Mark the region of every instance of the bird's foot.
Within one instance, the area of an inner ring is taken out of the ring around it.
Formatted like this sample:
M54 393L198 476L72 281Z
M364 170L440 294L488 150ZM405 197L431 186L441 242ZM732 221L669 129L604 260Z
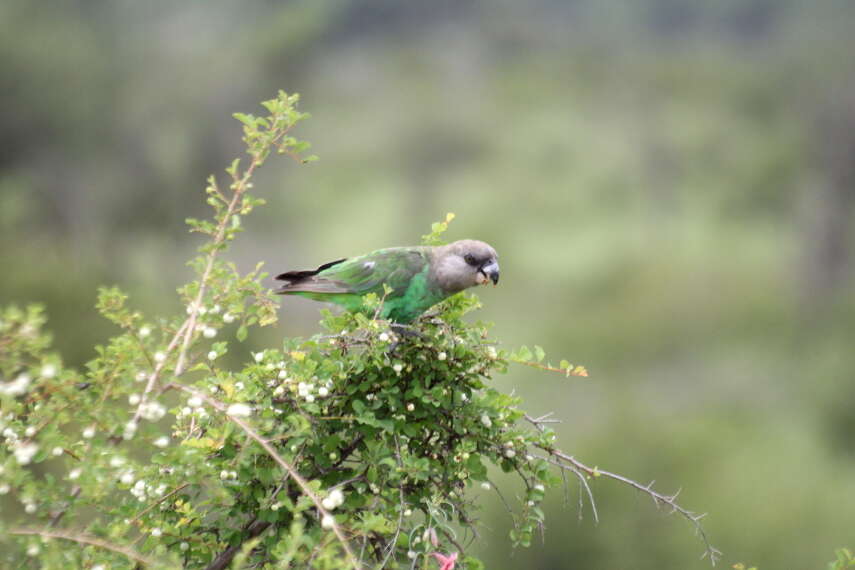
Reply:
M412 326L398 323L393 323L390 325L390 329L399 336L405 338L418 338L424 340L426 337Z
M410 325L406 325L398 323L392 323L389 328L395 333L396 337L394 341L390 345L388 351L389 354L393 354L401 343L401 339L410 338L408 339L416 338L420 340L425 340L427 337Z

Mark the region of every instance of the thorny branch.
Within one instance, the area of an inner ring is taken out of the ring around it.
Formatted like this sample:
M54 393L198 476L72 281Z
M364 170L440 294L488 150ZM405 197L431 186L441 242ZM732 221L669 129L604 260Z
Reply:
M653 489L654 482L645 485L621 475L589 466L559 450L543 445L536 445L540 449L550 455L549 462L562 469L570 471L578 477L586 490L593 509L595 520L597 516L592 493L585 477L604 477L618 481L636 489L650 496L656 506L667 505L673 512L677 512L692 524L697 534L705 545L705 550L701 558L708 557L714 566L721 555L720 551L711 544L700 522L706 513L698 514L685 509L676 502L679 491L671 495L666 495L658 492ZM549 415L538 418L534 418L526 413L525 418L540 431L544 430L543 423L554 423L554 420L545 420Z

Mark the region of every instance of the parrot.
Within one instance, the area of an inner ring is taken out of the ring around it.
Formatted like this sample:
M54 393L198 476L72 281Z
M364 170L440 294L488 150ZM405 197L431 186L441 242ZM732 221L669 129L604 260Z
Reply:
M363 296L371 292L384 299L379 316L395 323L408 324L433 305L452 295L475 285L498 284L499 278L498 256L494 248L481 240L463 239L445 245L431 246L390 247L355 257L339 259L322 265L313 270L289 271L278 275L274 279L286 282L273 293L285 295L294 294L314 300L336 303L351 312L363 310ZM387 294L384 285L391 289Z

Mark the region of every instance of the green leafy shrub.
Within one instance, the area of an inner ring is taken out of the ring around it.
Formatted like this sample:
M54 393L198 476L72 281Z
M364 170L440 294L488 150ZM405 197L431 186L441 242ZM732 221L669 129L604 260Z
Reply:
M519 407L519 399L490 387L490 378L515 362L573 376L587 376L585 369L565 361L552 367L539 347L511 352L497 348L485 324L463 320L479 303L473 294L456 294L403 330L375 317L384 299L367 296L363 313L324 314L321 333L309 339L289 339L253 355L241 368L228 368L224 355L247 336L248 328L276 323L276 304L260 266L245 276L219 256L242 229L243 218L264 201L250 195L252 175L273 152L304 162L308 145L289 134L306 115L296 110L297 96L283 94L264 103L268 116L239 115L250 160L231 164L225 189L212 177L205 192L214 212L212 220L188 220L191 230L208 236L192 264L198 278L179 290L187 315L150 318L131 308L125 295L116 288L101 289L96 308L121 329L82 371L64 367L43 330L44 316L38 307L4 309L0 318L0 433L0 492L3 503L3 564L11 568L29 558L49 568L187 567L192 568L258 567L333 568L431 567L444 560L444 567L480 568L482 563L464 553L476 529L473 486L491 489L490 466L516 474L522 486L510 539L527 547L544 520L540 506L547 488L562 483L565 472L577 478L594 506L587 480L602 476L626 483L688 518L700 532L711 559L717 555L704 536L697 517L648 486L584 464L557 448L549 418L530 418ZM451 216L423 238L426 243L440 243Z

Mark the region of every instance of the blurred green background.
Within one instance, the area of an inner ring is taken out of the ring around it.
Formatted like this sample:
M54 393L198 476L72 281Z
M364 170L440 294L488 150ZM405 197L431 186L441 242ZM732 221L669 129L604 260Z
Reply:
M97 284L119 284L143 310L160 315L178 307L174 289L190 276L185 264L199 241L185 231L184 217L204 215L203 179L241 152L240 129L231 112L254 112L280 88L303 94L303 108L315 116L300 129L322 160L304 168L284 160L268 163L255 187L270 203L256 215L230 255L243 269L265 260L270 271L304 267L385 246L412 244L449 210L457 213L449 238L475 237L490 242L501 253L502 285L482 292L483 312L503 346L540 343L550 355L588 366L592 379L568 379L517 369L495 381L504 390L516 389L534 415L553 411L561 418L560 443L581 459L671 491L682 487L682 504L709 513L705 525L726 566L742 560L766 570L820 568L855 535L855 305L852 226L855 201L855 4L847 0L639 0L435 1L175 2L5 0L0 12L0 302L44 302L65 361L81 366L113 329L92 310ZM577 518L575 486L552 497L544 541L527 550L513 552L506 537L510 521L494 494L485 493L482 536L473 547L490 568L600 569L706 568L701 546L683 520L655 509L648 499L615 483L595 483L601 522ZM284 299L279 327L253 342L315 332L319 306L302 299Z

